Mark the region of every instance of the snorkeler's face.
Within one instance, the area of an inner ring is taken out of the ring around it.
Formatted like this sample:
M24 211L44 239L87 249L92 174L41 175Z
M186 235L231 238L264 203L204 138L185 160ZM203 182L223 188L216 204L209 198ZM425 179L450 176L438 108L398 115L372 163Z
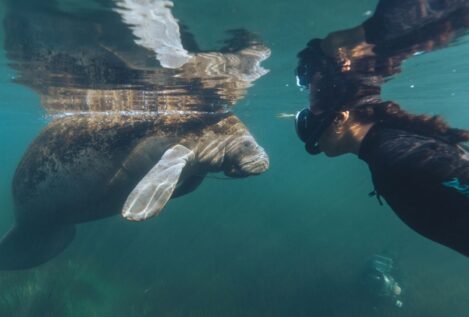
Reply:
M319 147L322 152L326 155L330 157L332 157L340 155L339 151L337 149L339 142L340 139L334 128L334 123L331 123L328 128L327 128L319 139L318 144Z
M346 125L348 117L348 113L340 113L333 121L325 130L321 136L318 141L318 145L321 150L329 157L333 157L348 153L347 148L347 140L346 135L347 127Z

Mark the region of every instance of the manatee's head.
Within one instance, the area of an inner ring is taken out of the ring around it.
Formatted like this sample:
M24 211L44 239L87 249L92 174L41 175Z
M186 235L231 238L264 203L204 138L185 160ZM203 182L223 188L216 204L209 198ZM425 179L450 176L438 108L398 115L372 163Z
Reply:
M226 175L232 177L243 177L260 174L266 171L269 166L269 159L267 154L263 148L257 144L256 140L250 135L244 135L236 137L227 144L225 150L225 155L222 168L225 174Z

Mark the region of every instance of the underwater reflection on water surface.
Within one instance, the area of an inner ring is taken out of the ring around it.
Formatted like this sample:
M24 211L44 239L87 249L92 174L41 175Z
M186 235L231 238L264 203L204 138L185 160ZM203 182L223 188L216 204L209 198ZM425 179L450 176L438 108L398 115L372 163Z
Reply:
M23 0L6 2L11 8L3 29L6 53L0 65L3 71L0 128L5 155L1 158L3 180L0 188L3 205L1 229L5 232L12 223L13 207L10 187L15 169L28 145L52 119L51 115L99 111L162 111L233 112L269 154L271 168L262 176L229 181L207 178L194 193L171 201L158 218L140 223L129 223L119 216L78 226L77 238L65 252L44 265L28 270L1 273L0 315L11 316L205 316L209 315L232 316L465 316L469 309L467 259L419 237L400 222L388 207L382 207L366 196L372 187L366 167L348 157L328 160L321 157L311 160L294 134L291 118L275 118L280 113L291 114L307 102L308 97L295 86L294 69L297 63L296 54L311 37L324 37L333 30L350 28L363 22L375 8L377 1L319 1L267 2L262 0L225 3L208 0L175 2L171 13L186 27L181 32L183 48L201 57L199 62L174 69L161 67L152 51L135 44L136 36L122 20L114 1L44 1L40 3ZM465 37L447 49L412 57L402 65L403 71L383 87L384 94L412 111L443 114L454 126L467 127L469 113L467 109L469 66L465 60L469 47ZM402 288L403 307L375 309L360 281L364 265L373 254L384 254L394 259L396 277ZM31 28L39 31L36 38L25 39L22 34ZM246 48L242 43L252 43L257 54ZM273 55L267 59L267 47ZM271 71L264 75L263 67ZM234 29L247 31L226 32Z

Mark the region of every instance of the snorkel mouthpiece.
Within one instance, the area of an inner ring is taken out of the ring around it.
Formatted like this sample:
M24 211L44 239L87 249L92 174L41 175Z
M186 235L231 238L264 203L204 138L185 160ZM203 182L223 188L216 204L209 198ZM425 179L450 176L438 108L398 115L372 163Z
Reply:
M305 144L305 149L309 154L313 155L317 155L321 153L322 151L319 147L318 143L317 142L314 144Z

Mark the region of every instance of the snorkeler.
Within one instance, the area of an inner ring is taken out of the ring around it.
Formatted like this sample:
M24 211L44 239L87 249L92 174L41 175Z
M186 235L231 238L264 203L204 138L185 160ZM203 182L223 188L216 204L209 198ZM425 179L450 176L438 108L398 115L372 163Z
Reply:
M376 196L381 204L381 196L405 223L420 234L469 257L469 151L463 146L469 139L469 131L449 127L439 116L416 115L406 112L396 102L382 100L380 96L382 84L387 77L400 71L400 64L408 57L417 52L428 51L443 47L456 37L462 35L469 26L469 1L381 0L373 16L357 28L332 33L324 39L314 39L309 42L307 48L299 53L298 83L310 89L310 108L304 109L297 114L295 124L299 138L304 142L309 153L314 155L324 152L329 158L352 152L369 165L375 190L369 195Z

